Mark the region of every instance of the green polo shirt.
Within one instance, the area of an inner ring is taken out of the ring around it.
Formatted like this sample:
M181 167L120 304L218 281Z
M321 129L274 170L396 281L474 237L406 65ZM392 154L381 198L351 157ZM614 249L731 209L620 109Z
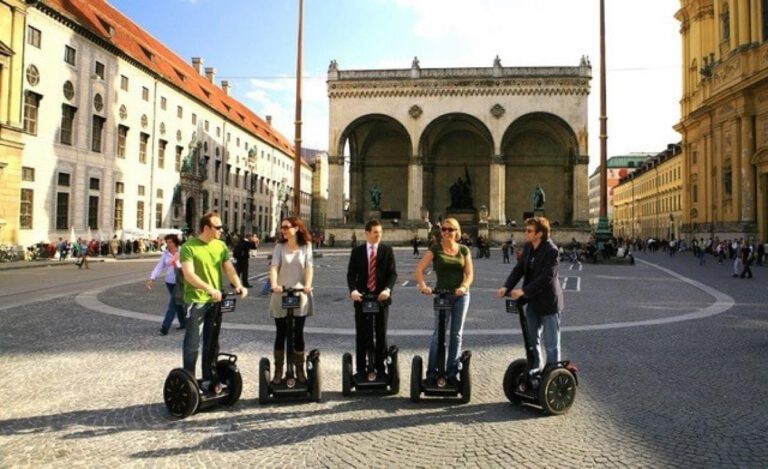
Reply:
M229 259L229 251L225 243L216 239L206 243L197 238L193 238L183 244L181 248L180 258L182 263L192 261L194 268L195 274L204 282L221 291L222 287L222 264ZM199 303L213 303L211 296L204 290L197 289L184 279L184 304Z

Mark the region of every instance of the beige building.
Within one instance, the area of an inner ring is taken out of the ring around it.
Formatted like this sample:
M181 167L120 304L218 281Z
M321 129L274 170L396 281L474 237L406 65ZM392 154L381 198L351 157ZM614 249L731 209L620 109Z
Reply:
M23 64L26 6L23 0L0 0L0 244L17 245L19 241L19 222L28 216L30 200L25 198L27 194L20 192L22 174L22 157L23 151L21 110L24 72ZM19 193L23 196L19 204Z
M289 211L293 180L293 145L266 122L230 95L227 81L216 82L216 69L204 66L202 58L186 62L105 1L46 0L29 7L26 18L27 47L24 56L24 143L21 190L22 223L18 242L24 245L64 237L77 237L152 236L166 227L196 230L200 216L211 209L219 212L229 231L274 234L280 217ZM309 219L311 206L311 169L302 164L302 216ZM19 204L18 190L13 199Z
M675 127L682 135L685 189L683 193L684 230L697 237L718 236L722 238L757 236L764 241L768 236L768 2L755 0L681 0L681 8L676 15L681 24L683 48L683 95L681 101L681 122Z
M608 187L607 196L607 217L609 221L613 219L613 190L615 186L619 184L620 180L641 167L644 162L650 157L656 155L652 153L642 153L638 152L627 155L619 155L607 158L607 183ZM589 177L589 219L592 230L596 229L599 221L600 191L600 171L601 167L599 165Z
M446 216L459 216L463 224L474 225L487 222L490 228L503 227L508 220L522 221L525 215L533 212L533 193L540 184L546 195L545 215L560 226L587 228L587 170L587 101L590 89L591 67L585 57L577 67L503 67L498 57L492 67L423 69L416 58L409 69L385 70L340 70L334 60L328 70L328 90L330 101L329 157L330 169L328 220L330 225L362 224L371 214L398 221L401 227L423 226L426 217L434 221ZM380 190L380 210L372 210L371 193ZM346 189L349 197L348 211L344 203Z
M625 176L613 189L613 232L616 237L670 239L680 239L683 226L682 194L683 190L683 172L684 157L679 144L670 144L666 150L648 159L635 171Z

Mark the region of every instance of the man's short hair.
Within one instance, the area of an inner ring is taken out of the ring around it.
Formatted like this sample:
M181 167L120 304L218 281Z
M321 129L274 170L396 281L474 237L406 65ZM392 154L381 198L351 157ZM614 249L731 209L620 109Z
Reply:
M526 221L526 225L533 226L536 232L542 232L542 240L546 240L549 239L550 233L550 224L548 219L542 216L535 217L529 218Z
M374 227L378 226L382 226L381 222L376 219L372 219L367 222L365 226L365 230L366 232L370 232Z
M211 220L213 217L217 217L219 216L217 212L213 211L214 212L209 212L203 215L200 220L199 225L199 230L201 234L203 232L205 227L207 226L211 226Z

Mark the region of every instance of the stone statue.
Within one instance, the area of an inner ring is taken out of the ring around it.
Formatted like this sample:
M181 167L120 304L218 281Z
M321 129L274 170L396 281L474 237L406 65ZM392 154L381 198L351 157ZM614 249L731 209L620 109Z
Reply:
M499 56L497 54L493 62L493 66L496 67L501 67L501 60Z
M545 193L538 183L534 191L533 198L534 211L543 210L546 199Z
M370 190L370 194L371 208L374 210L380 210L382 193L380 189L377 184L374 184Z
M338 64L336 60L334 59L333 61L332 59L329 65L328 72L334 72L338 71Z
M451 206L448 208L455 209L474 209L472 194L472 182L467 168L465 166L465 179L459 177L455 183L449 189L451 200Z
M416 57L418 56L414 56L414 59L413 59L411 68L414 69L420 69L420 63L418 58Z

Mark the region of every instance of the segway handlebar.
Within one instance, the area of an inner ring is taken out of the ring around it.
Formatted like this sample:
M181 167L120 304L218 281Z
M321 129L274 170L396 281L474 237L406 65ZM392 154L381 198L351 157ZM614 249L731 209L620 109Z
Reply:
M306 289L302 288L296 288L283 286L282 288L283 290L283 294L289 294L304 293Z
M436 290L433 290L432 294L435 296L450 296L455 294L454 290L446 289L440 289Z

